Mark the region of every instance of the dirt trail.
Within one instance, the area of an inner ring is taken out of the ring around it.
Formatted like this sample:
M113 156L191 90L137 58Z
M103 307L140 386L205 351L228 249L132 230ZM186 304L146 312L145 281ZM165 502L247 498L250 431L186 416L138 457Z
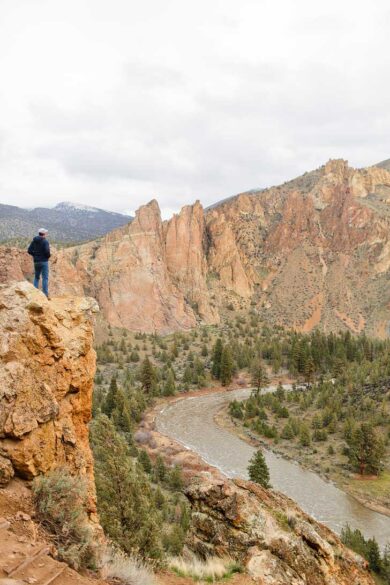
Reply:
M65 564L54 559L51 555L54 549L43 531L33 519L34 513L30 491L24 482L14 479L6 488L0 489L0 585L107 585L104 581L83 576L71 569Z
M103 585L103 582L84 577L68 567L65 563L60 562L49 556L50 546L42 542L34 542L23 536L19 536L12 531L10 522L0 517L0 585L20 585L24 584L45 585L71 585L75 584L86 585Z

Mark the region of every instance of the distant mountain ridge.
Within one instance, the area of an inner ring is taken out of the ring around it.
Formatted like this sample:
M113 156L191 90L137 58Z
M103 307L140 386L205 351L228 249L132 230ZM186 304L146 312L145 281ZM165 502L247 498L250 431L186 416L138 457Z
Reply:
M10 205L0 204L0 242L18 238L32 237L41 226L48 229L53 240L64 242L78 242L92 239L102 236L116 228L123 226L131 221L132 217L118 213L107 211L77 203L67 202L61 202L52 208L38 207L31 210Z
M376 164L377 167L382 168L386 170L390 171L390 159L386 159L388 160L381 161L381 162Z

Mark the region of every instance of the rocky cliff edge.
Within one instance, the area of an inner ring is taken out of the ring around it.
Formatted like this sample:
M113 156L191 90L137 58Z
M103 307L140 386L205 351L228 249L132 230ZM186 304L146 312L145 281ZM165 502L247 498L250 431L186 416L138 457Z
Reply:
M95 362L95 353L93 347L93 314L99 310L94 299L68 297L48 301L44 295L27 282L21 282L0 287L0 486L5 486L14 476L29 480L58 466L65 466L73 473L85 478L89 488L90 515L95 512L95 494L93 472L93 460L89 445L87 424L90 420Z
M228 555L244 564L249 574L258 585L373 585L374 581L368 572L366 561L345 547L334 533L307 515L289 498L277 492L267 490L251 481L221 479L194 481L186 490L192 509L192 525L188 539L190 549L203 556L211 555L224 556Z

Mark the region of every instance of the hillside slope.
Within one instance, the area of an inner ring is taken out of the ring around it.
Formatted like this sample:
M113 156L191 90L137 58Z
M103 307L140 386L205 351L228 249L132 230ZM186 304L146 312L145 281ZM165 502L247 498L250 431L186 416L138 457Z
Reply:
M132 218L128 216L91 207L65 202L61 202L53 208L43 208L25 209L9 205L0 204L0 242L17 238L29 238L36 234L37 230L41 227L48 229L53 240L64 242L77 242L91 239L101 236L118 227L127 224Z

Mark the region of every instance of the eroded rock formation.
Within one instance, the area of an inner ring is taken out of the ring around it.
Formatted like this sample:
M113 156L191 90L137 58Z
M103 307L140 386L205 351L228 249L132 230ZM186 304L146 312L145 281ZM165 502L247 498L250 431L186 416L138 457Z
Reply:
M44 295L27 282L21 282L12 285L0 287L0 485L4 485L15 475L29 480L58 466L66 466L71 472L87 479L89 488L91 513L95 510L95 494L93 472L93 460L89 445L87 424L91 416L93 381L95 370L95 353L92 346L93 338L93 315L98 309L95 299L75 298L57 299L49 302Z
M244 480L204 479L192 483L185 491L192 505L192 525L188 539L189 547L202 556L212 555L225 556L229 555L244 564L255 582L262 585L366 585L375 583L367 571L366 562L351 551L345 548L335 534L302 512L294 502L285 496Z
M149 332L166 332L193 327L198 322L209 324L217 323L228 306L239 309L251 306L268 322L307 331L319 326L327 331L345 329L358 333L363 332L384 337L389 334L390 308L390 288L388 282L390 263L390 172L384 168L352 169L344 160L335 160L314 171L278 187L241 194L204 211L199 202L185 207L170 220L163 223L156 200L140 208L133 223L115 230L100 240L57 252L52 261L52 292L94 296L98 300L104 317L113 325ZM12 251L12 270L4 258L5 252L0 247L0 283L27 273L26 254Z

